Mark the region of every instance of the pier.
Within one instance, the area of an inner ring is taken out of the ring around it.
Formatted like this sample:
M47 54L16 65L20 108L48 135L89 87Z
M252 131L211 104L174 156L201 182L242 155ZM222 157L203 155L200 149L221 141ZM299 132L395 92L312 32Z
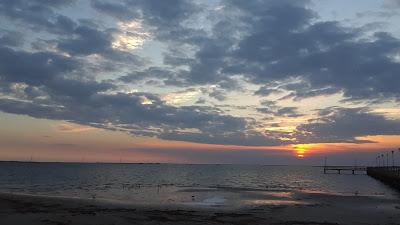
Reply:
M368 167L367 170L367 174L370 176L396 188L400 188L400 166L393 166L389 167Z
M324 175L325 174L329 173L329 171L332 171L338 174L340 174L344 171L351 171L351 174L359 174L355 172L361 171L363 172L367 171L367 167L353 166L325 166L323 167L324 171Z

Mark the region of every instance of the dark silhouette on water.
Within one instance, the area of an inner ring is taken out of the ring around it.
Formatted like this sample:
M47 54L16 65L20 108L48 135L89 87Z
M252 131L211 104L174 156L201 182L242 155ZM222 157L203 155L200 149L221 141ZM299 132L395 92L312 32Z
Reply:
M391 151L392 161L392 166L389 166L389 155L390 154L386 153L386 165L385 163L384 154L382 154L376 157L376 166L374 167L368 167L367 170L367 174L372 177L381 181L389 185L398 189L400 189L400 166L395 166L395 159L394 150ZM398 150L400 156L400 147Z
M365 172L363 171L367 171L367 167L361 166L357 166L357 164L356 162L354 166L328 166L327 163L327 157L324 158L324 163L323 170L324 174L326 174L330 172L328 171L332 171L338 174L341 174L343 170L344 171L351 171L354 176L354 174L358 174L360 173L355 173L359 171Z
M400 189L400 167L393 166L391 167L368 167L367 169L367 173L368 175L377 179L381 181L398 189Z
M339 174L341 174L342 171L350 171L353 173L351 174L356 174L357 171L367 171L367 167L355 166L324 166L324 172L325 174L329 172L330 171L335 171Z

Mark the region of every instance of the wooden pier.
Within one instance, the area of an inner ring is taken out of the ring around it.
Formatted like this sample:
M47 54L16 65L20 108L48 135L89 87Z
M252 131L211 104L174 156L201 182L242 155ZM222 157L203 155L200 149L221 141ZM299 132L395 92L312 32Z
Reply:
M381 181L396 188L400 189L400 166L393 166L391 167L368 167L367 170L367 174L372 177Z
M340 174L344 171L351 171L351 174L359 174L356 172L360 171L365 172L367 171L367 167L353 166L325 166L323 167L324 171L324 175L325 174L329 173L329 171L333 171L338 174Z

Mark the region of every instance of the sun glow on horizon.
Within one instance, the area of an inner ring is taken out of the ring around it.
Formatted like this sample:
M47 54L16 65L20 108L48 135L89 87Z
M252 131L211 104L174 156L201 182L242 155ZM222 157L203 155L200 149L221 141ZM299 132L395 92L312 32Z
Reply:
M315 152L319 152L317 151L323 149L323 145L321 144L295 144L297 145L292 145L292 147L294 150L297 157L301 159L306 157L308 155Z

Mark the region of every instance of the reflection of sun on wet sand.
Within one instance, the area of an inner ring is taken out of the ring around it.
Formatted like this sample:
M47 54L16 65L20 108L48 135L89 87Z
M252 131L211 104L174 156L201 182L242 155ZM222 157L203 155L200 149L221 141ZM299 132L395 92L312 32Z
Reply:
M151 206L111 203L98 200L91 200L45 197L5 194L0 194L0 225L22 225L41 224L45 225L60 224L95 225L118 224L122 225L129 224L172 224L176 225L205 224L314 224L398 224L400 220L400 203L398 199L389 199L378 196L353 196L295 192L291 194L280 194L273 193L271 201L265 200L253 201L253 207L225 208L213 207L224 202L223 197L206 198L203 204L163 206Z

